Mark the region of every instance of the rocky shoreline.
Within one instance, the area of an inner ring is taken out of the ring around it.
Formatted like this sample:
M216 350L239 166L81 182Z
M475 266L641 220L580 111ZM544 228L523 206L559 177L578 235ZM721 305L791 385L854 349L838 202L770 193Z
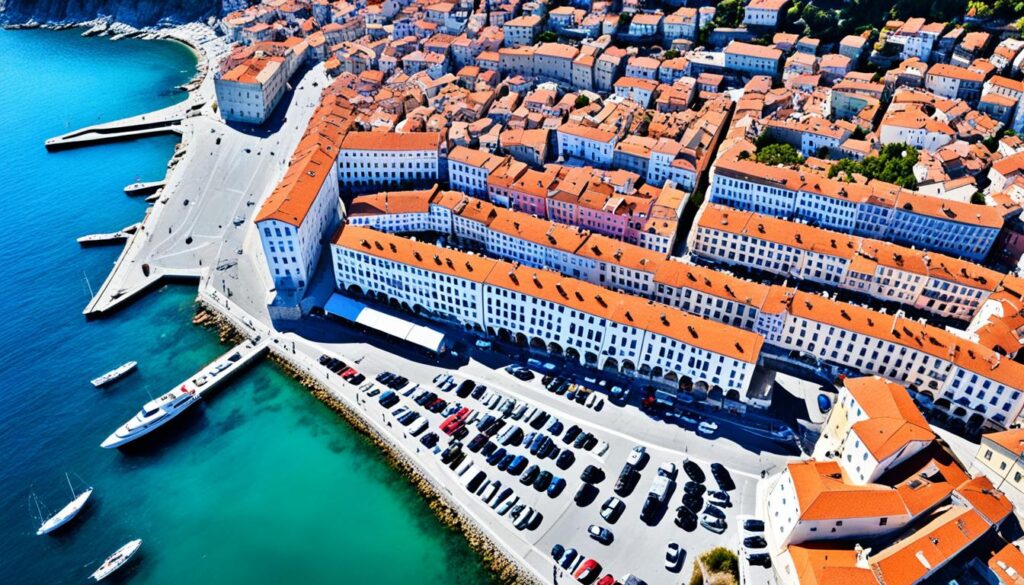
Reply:
M209 67L202 48L190 38L181 25L159 25L140 28L105 17L101 17L85 21L40 22L33 20L21 23L4 24L3 28L9 30L28 30L35 29L61 31L80 28L86 29L80 34L84 37L106 37L113 41L130 38L144 40L165 40L178 42L184 45L195 54L197 61L196 71L191 80L175 88L185 92L190 92L198 88L205 76Z
M447 527L461 533L469 544L501 584L541 585L542 581L538 580L531 571L519 565L472 520L463 513L459 505L430 479L420 468L419 464L390 439L365 420L362 414L351 408L313 377L296 367L271 346L270 359L291 377L307 388L312 395L340 415L349 425L380 450L389 465L414 486L440 521ZM228 319L220 315L219 308L198 300L199 309L193 323L217 330L221 343L238 343L246 336Z

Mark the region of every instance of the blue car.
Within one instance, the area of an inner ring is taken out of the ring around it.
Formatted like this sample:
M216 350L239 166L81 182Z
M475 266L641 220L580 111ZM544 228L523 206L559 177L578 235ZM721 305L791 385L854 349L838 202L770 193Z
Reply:
M554 498L558 496L564 490L566 485L566 481L562 478L555 476L551 481L547 489L548 497Z
M560 563L562 568L567 569L569 568L577 556L578 554L576 549L571 548L566 550L564 554L561 559Z
M497 469L501 471L506 471L514 460L516 456L513 454L506 454L496 466Z
M547 430L551 435L556 436L560 435L564 428L563 423L557 419L548 426Z
M506 456L507 452L505 448L499 448L489 455L486 460L489 465L495 465L499 462Z
M520 474L527 467L528 463L528 459L521 455L517 455L509 465L507 470L511 475L516 476Z

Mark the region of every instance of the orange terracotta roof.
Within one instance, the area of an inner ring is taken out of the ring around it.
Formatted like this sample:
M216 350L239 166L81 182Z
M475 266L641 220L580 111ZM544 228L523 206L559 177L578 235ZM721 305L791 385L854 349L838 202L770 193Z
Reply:
M436 272L480 283L484 282L488 274L499 262L491 259L381 232L360 226L345 225L334 238L334 244L342 248L350 249L431 272Z
M437 132L421 132L405 133L383 132L348 132L340 148L347 150L402 151L438 151L441 135Z
M894 517L909 514L897 490L877 484L857 485L845 482L840 465L834 460L824 461L807 460L788 464L787 469L792 477L797 496L801 521L835 520L861 518Z

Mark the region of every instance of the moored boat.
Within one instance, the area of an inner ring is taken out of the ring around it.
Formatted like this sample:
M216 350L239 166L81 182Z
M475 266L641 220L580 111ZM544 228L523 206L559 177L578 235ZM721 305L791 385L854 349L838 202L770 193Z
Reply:
M199 400L199 394L194 390L183 385L159 397L146 403L138 413L120 427L100 444L104 448L114 448L122 446L143 436L155 430L183 412L190 406Z
M132 558L141 546L143 540L137 539L129 542L124 545L107 558L99 568L89 577L98 582L102 580L120 568Z
M137 361L130 361L107 373L99 377L93 379L91 382L95 387L100 387L113 382L128 374L135 369L137 365Z
M42 523L37 531L37 535L42 535L51 533L69 522L78 515L90 497L93 491L91 487L81 493L76 495L68 477L68 486L71 488L73 499L59 511L48 518Z

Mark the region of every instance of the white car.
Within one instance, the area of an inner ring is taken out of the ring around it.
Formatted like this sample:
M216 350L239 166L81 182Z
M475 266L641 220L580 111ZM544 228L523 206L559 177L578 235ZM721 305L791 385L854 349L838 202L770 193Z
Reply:
M627 458L626 462L632 466L636 467L640 462L643 458L646 452L645 446L640 445L636 445L631 451Z
M678 571L681 565L685 553L678 544L674 542L670 542L667 546L665 562L665 568L670 571Z
M607 452L609 448L609 444L605 441L600 441L594 448L593 452L596 456L601 457Z
M666 477L670 479L675 479L677 472L677 468L675 464L671 462L664 462L659 466L658 471L658 475Z
M421 417L417 422L413 424L409 431L412 436L417 436L423 432L428 428L429 422L425 418Z
M719 426L714 422L705 421L700 423L697 429L699 433L706 435L710 435L714 433L718 430Z

